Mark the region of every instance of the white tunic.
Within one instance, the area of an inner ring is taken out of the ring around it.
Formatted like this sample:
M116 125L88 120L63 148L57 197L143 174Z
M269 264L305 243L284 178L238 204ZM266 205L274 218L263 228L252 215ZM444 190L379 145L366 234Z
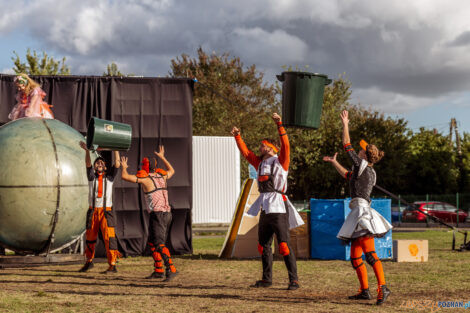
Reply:
M351 210L336 237L343 240L350 240L355 232L359 232L363 230L368 230L372 236L377 236L379 237L385 235L393 227L384 217L371 207L368 201L362 198L353 198L349 204Z
M260 193L259 197L255 201L251 206L247 213L248 215L257 216L260 210L264 210L266 214L275 213L286 213L285 204L283 197L283 195L277 192L268 192L266 193ZM288 171L284 170L278 159L277 155L276 155L262 161L259 166L258 172L261 176L266 175L271 175L271 167L273 167L272 173L273 177L274 189L285 192L287 188L287 181ZM286 196L287 202L287 206L289 210L289 228L291 229L303 225L304 223L298 212Z

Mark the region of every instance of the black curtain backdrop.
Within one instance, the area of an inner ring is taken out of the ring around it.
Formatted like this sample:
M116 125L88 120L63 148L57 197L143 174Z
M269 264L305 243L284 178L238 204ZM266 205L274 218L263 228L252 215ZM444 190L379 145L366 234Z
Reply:
M159 143L165 145L165 155L172 164L176 173L168 183L170 203L173 209L173 219L167 243L172 252L178 254L192 253L191 209L192 205L192 118L193 82L189 79L116 77L76 76L31 76L35 81L39 82L47 95L45 101L52 105L55 118L69 125L85 135L89 119L93 116L104 119L130 124L132 128L132 143L130 151L120 153L129 157L130 172L135 174L143 157L154 157L153 152ZM148 218L143 194L138 185L122 181L119 174L115 182L113 203L117 218L117 236L120 250L124 256L131 256L147 254ZM0 125L8 122L8 115L15 104L16 89L13 80L15 76L0 74ZM96 256L105 256L104 246L101 241L97 247ZM111 152L106 152L102 155L111 163Z

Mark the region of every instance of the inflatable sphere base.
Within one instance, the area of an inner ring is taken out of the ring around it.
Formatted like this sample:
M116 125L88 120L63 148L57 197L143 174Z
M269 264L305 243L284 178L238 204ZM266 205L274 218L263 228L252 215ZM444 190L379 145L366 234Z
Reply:
M3 125L0 130L0 245L21 253L42 253L59 248L76 239L85 229L86 214L88 207L88 183L85 162L85 152L78 143L86 140L79 132L67 125L57 120L36 118L22 118Z

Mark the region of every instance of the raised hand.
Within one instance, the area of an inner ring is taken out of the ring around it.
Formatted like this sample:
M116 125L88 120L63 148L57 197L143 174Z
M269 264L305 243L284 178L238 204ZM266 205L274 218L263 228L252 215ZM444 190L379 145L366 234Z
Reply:
M349 115L347 110L345 110L341 112L340 116L343 124L345 125L349 123Z
M86 143L82 141L81 140L79 144L80 146L80 147L86 151L88 151L88 149Z
M336 158L338 153L335 153L334 156L330 157L331 156L325 156L323 157L323 161L328 162L330 162L331 163L336 161Z
M272 115L272 119L273 119L275 123L277 123L281 122L281 118L277 113L273 113Z
M159 152L154 151L154 154L160 158L164 158L164 147L165 146L161 145L159 147Z
M121 159L121 166L126 169L128 168L128 163L127 165L128 159L128 158L124 156L122 156Z
M234 126L231 132L232 135L235 136L240 135L240 130L238 128Z

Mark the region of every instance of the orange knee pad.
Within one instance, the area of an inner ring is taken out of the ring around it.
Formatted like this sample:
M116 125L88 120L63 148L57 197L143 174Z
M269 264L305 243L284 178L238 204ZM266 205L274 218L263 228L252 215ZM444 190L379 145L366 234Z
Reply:
M281 242L279 245L279 250L280 254L284 256L288 256L290 253L290 251L288 246L286 242Z
M161 249L161 254L163 254L169 257L171 256L169 250L166 246L162 245L160 245Z

